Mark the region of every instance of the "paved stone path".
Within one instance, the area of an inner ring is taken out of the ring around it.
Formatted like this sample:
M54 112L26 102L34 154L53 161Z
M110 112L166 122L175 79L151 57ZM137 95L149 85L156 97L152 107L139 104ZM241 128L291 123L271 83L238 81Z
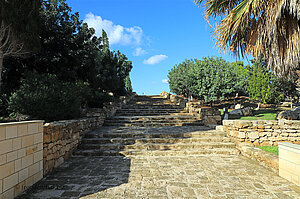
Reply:
M261 166L257 163L242 156L230 155L226 156L222 155L211 155L209 156L151 156L145 157L141 156L129 157L73 157L66 162L54 172L37 184L26 194L19 197L21 199L57 199L82 198L86 199L97 198L191 198L247 198L260 199L277 198L281 199L290 198L300 198L300 188L287 181Z

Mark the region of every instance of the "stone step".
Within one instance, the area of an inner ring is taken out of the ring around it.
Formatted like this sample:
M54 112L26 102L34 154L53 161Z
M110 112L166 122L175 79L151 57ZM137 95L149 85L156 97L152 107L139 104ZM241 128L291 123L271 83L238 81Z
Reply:
M88 144L102 144L115 143L124 144L129 145L127 144L144 143L168 143L172 144L177 143L186 143L205 142L212 142L210 143L217 142L222 142L226 143L227 142L231 142L231 139L227 137L211 137L191 138L150 138L138 137L135 137L131 138L86 138L82 140L81 144L85 145Z
M205 138L214 136L215 137L222 137L222 138L226 136L226 133L222 132L212 131L206 130L208 131L196 131L187 133L183 132L167 132L163 133L159 132L128 132L126 133L122 132L118 133L114 132L104 132L106 133L94 131L96 132L87 133L85 136L85 140L87 138L118 138L122 139L127 138L141 138L139 137L148 138L166 138L170 139L179 138L183 139L184 138Z
M153 110L158 109L178 109L176 110L184 109L180 106L174 105L169 104L171 105L163 104L165 105L159 104L161 105L155 104L128 104L122 107L123 110L132 109L149 109Z
M212 155L216 154L229 155L235 155L240 154L239 150L235 148L215 148L213 149L182 150L136 150L120 151L106 150L108 151L98 150L78 150L74 152L75 157L76 156L177 156L198 155Z
M215 129L218 131L223 131L223 125L217 125Z
M127 112L129 113L124 112L122 113L116 113L116 116L158 116L162 115L167 116L175 116L186 115L190 115L187 113L177 112L171 113L165 112L167 113L162 113L146 112L139 112L133 113Z
M202 126L203 124L203 122L186 122L170 123L161 123L155 122L157 123L104 123L104 126L112 126L129 127L155 127L172 126Z
M201 149L206 148L204 149L223 148L235 148L236 145L234 143L212 142L204 142L200 143L178 143L174 144L170 143L142 143L127 145L125 145L121 143L98 144L81 144L78 148L78 149L89 150L93 149L94 150L118 150L122 151L131 150L175 150L196 149Z

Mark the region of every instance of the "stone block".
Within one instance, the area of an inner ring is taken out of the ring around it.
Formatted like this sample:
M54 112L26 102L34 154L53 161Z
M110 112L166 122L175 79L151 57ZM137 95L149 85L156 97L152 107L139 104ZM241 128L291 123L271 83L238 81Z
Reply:
M32 154L36 152L38 147L37 145L33 145L26 148L26 155L28 155Z
M33 176L30 177L25 180L25 186L28 187L32 186L34 184L33 177Z
M242 139L246 138L246 133L244 132L239 132L238 137L238 138Z
M38 151L34 153L34 163L38 162L39 161L43 160L43 151Z
M33 183L37 183L39 181L43 178L43 171L40 171L34 175L33 178Z
M41 170L40 167L40 163L38 162L28 167L28 175L31 176L32 176L37 173Z
M32 124L28 124L28 134L35 134L39 132L39 124L37 123L30 123Z
M10 125L6 127L6 137L5 135L6 139L9 139L14 138L18 136L17 127L17 126Z
M251 127L254 125L250 122L249 121L235 120L234 122L234 126L240 129L242 128Z
M39 133L43 133L43 127L44 129L43 123L38 123L38 131Z
M14 161L14 164L15 172L17 172L22 169L22 159L18 159Z
M18 173L15 173L3 179L3 191L5 191L12 188L16 185L17 185L19 181L18 180Z
M8 140L0 141L0 155L3 154L7 153L12 151L13 147L13 143L11 138L10 140Z
M17 159L17 151L12 151L14 152L7 153L7 162L9 162L13 161Z
M21 124L19 125L18 126L18 135L19 137L28 135L28 125L26 124Z
M0 126L0 141L5 139L6 133L6 127L4 126Z
M249 131L248 136L251 141L255 141L254 140L259 138L259 133L257 132L250 132Z
M2 165L6 163L7 162L7 158L6 154L2 154L4 155L0 155L0 165Z
M22 168L25 168L33 164L33 156L34 158L33 154L31 154L22 158Z
M21 148L22 144L22 138L18 137L18 138L13 139L13 150L17 150Z
M0 199L14 199L15 195L14 194L14 188L12 188L6 191L1 194L0 195Z
M34 136L32 135L27 135L29 136L22 137L22 147L27 147L33 145L34 141Z
M51 141L51 135L47 134L44 134L43 137L43 142L46 143L50 143Z
M35 134L34 137L34 144L43 143L43 133L37 133L39 134Z
M29 176L29 169L27 168L24 169L18 172L19 178L19 183L25 181Z
M22 157L26 156L26 150L27 149L23 148L19 150L18 151L18 158L22 158Z

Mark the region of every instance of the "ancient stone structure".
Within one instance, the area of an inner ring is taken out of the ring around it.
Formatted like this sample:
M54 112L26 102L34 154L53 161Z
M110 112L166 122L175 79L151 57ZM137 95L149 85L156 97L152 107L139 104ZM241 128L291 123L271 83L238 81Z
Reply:
M71 156L75 149L76 150L79 143L85 135L86 133L98 128L102 126L106 117L110 117L116 113L120 108L135 96L124 97L126 96L121 96L119 102L105 104L104 109L89 109L86 113L86 118L75 120L55 121L57 122L46 123L44 126L44 141L43 148L44 176L60 165Z
M104 113L99 117L88 118L77 120L70 120L57 122L47 123L44 126L44 141L43 148L44 176L52 170L52 169L57 167L70 157L75 149L77 149L78 144L82 138L86 133L91 131L102 126L105 118Z
M300 144L300 121L296 120L261 120L257 121L243 120L223 120L223 127L224 131L238 143L247 143L253 146L269 146L278 145L279 142L289 142L297 144Z
M203 105L199 102L187 102L186 105L185 109L188 113L193 114L198 114L199 119L203 121L203 123L205 126L221 124L222 119L221 118L221 113L218 109L214 108L203 108Z
M126 105L121 109L117 111L116 116L107 118L102 128L92 132L87 133L80 146L78 151L75 152L76 155L107 156L140 155L149 155L153 156L170 155L184 155L207 154L235 154L239 153L234 144L231 140L225 137L226 133L222 132L216 131L203 125L209 122L216 124L214 118L219 116L220 112L214 112L214 109L200 109L199 112L189 113L179 105L175 105L171 101L159 96L137 96L134 100Z
M43 121L29 121L23 122L0 123L0 199L12 199L43 178Z

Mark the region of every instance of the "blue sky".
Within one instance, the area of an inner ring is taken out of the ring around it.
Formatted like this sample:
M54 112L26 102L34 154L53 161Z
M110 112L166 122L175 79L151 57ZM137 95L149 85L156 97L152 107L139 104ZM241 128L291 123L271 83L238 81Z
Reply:
M119 50L129 58L133 63L133 68L130 76L133 86L133 90L139 94L158 94L163 91L169 91L169 87L166 81L169 70L176 64L178 64L187 59L195 58L200 59L207 56L219 56L228 61L236 61L236 59L228 54L220 53L214 46L212 31L204 17L204 13L203 8L195 5L192 0L67 0L67 2L72 8L72 12L79 12L81 19L85 21L92 27L96 28L96 34L100 37L102 28L107 32L110 40L110 48L113 50Z

